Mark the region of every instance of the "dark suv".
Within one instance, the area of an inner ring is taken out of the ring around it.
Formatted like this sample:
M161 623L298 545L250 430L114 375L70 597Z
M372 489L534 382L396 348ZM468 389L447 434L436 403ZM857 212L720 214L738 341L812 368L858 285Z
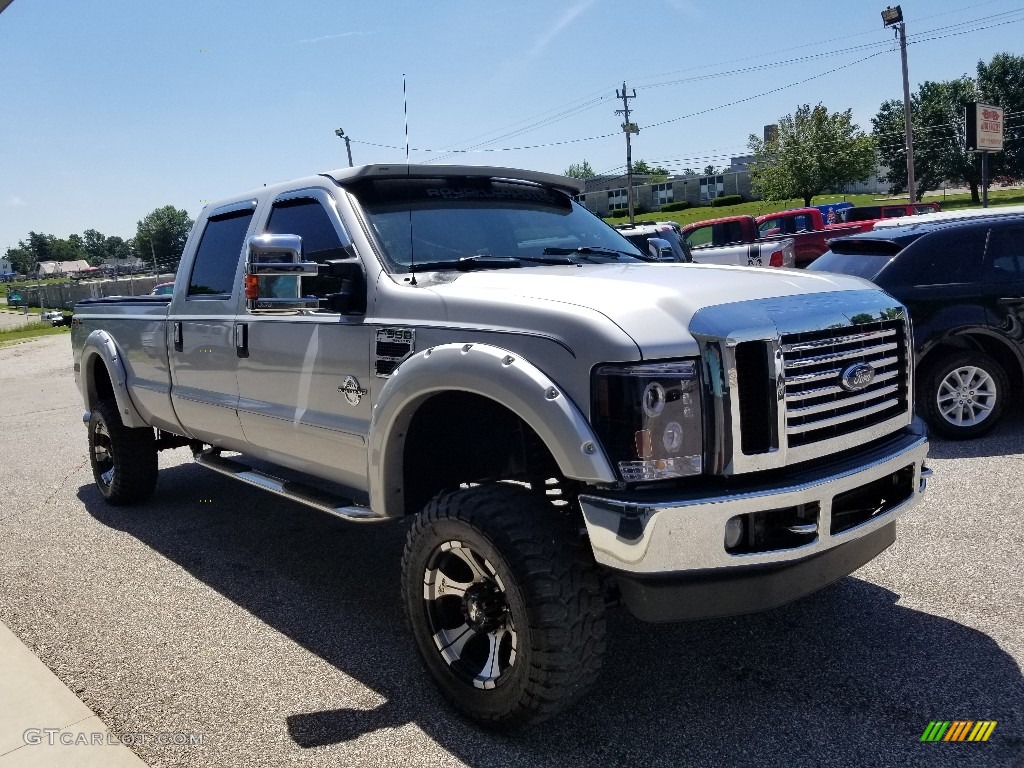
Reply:
M831 248L808 268L855 275L869 279L908 307L914 327L918 410L935 432L955 439L979 436L996 425L1014 390L1019 392L1024 384L1024 215L1017 215L901 226L831 240Z

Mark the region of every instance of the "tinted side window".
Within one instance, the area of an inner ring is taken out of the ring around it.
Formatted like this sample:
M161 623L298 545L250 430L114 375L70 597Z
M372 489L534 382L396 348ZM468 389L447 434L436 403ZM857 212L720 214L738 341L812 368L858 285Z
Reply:
M935 232L920 238L905 249L882 273L877 282L884 287L888 284L896 286L919 285L934 285L975 282L981 273L985 242L985 230L978 228L960 230L948 230Z
M229 296L233 293L236 270L242 250L245 237L253 214L251 209L212 218L208 221L198 248L189 282L188 296L218 295Z
M986 279L995 282L1024 280L1024 227L997 228L990 231L988 239L988 254L986 268Z
M881 217L881 211L880 207L874 206L866 206L862 207L855 207L844 210L844 221L853 222L876 219Z
M301 236L302 242L302 256L305 261L323 262L327 260L346 258L347 254L326 210L318 200L304 198L275 203L265 230L266 234L289 234ZM321 296L340 290L341 279L329 277L304 277L298 293L293 293L291 289L284 295ZM298 278L286 278L283 280L298 280Z
M722 240L720 243L716 241L716 245L727 245L743 242L743 229L740 222L735 221L733 222L726 222L721 226L722 231L721 234Z
M275 204L266 228L266 234L293 234L302 237L303 255L304 260L321 262L329 259L342 258L346 256L340 239L329 218L328 214L319 201L311 199L296 199Z

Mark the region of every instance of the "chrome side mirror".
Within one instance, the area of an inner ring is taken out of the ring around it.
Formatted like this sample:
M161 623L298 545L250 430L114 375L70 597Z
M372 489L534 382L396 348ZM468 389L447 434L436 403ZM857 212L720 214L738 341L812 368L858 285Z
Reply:
M669 242L662 238L648 238L647 240L649 255L655 260L673 262L677 260Z

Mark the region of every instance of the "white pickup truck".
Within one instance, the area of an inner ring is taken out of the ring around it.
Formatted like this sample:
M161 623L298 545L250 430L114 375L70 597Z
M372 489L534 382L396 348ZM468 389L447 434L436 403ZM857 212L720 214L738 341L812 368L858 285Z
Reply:
M658 261L726 265L768 267L795 267L794 239L783 238L770 241L701 247L698 257L694 257L687 240L683 237L681 224L673 222L643 222L630 225L616 225L616 229L636 247Z
M189 236L172 295L92 299L77 304L72 323L74 370L84 401L91 467L101 495L114 506L142 503L157 487L158 450L189 446L198 465L351 521L409 524L402 568L403 597L412 638L439 687L460 711L485 724L513 726L550 716L578 699L597 675L605 648L605 611L618 602L643 620L670 621L764 610L807 594L853 571L893 544L896 520L919 500L925 488L927 437L913 410L911 330L903 307L869 283L853 277L752 268L650 263L620 235L573 201L577 180L508 168L373 165L332 171L228 198L204 208Z

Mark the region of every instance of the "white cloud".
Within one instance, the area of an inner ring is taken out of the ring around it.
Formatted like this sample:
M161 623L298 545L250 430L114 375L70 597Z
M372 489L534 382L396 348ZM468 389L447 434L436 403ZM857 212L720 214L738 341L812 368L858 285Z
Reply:
M299 40L298 43L302 44L306 44L322 42L328 40L337 39L354 36L359 36L369 34L364 32L349 32L337 34L320 36L313 38Z
M543 34L539 38L526 56L526 60L531 60L542 54L562 30L588 9L592 5L594 0L582 0L566 10L562 17Z
M4 204L9 207L15 207L24 206L28 203L20 197L16 195L12 195L5 200Z

